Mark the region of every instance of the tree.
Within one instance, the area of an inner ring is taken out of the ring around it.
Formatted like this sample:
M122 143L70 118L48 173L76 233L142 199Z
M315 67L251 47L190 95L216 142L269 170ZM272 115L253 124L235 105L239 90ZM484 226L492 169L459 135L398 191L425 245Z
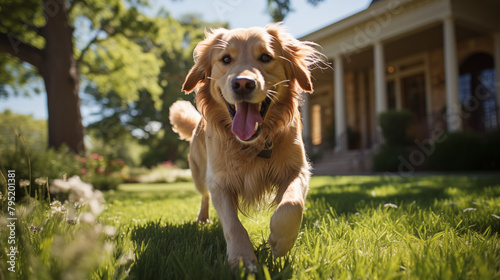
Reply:
M44 83L48 105L48 146L58 148L65 143L73 152L83 153L85 149L83 139L84 133L81 119L79 91L80 85L80 73L84 74L85 82L106 89L113 87L116 93L125 96L124 100L130 100L135 98L139 89L147 88L156 97L162 92L156 82L160 66L154 59L156 55L147 53L147 47L136 44L134 40L155 29L147 18L137 10L148 3L143 0L132 0L126 4L120 0L101 1L95 0L2 0L0 7L0 68L0 96L6 96L11 94L4 85L13 85L15 90L14 94L19 94L18 87L24 85L35 77L41 77ZM81 38L88 38L85 43Z
M272 17L274 22L278 22L283 21L286 16L291 12L293 11L292 7L291 6L290 0L268 0L268 11L271 16ZM321 2L325 0L307 0L308 3L314 6L318 5Z
M36 152L40 152L46 148L47 122L44 120L36 120L29 116L12 113L10 110L0 113L0 119L2 120L0 123L0 154L3 155L6 150L15 150L16 145L25 145L29 147L29 150ZM19 143L22 141L20 138L21 136L25 143Z
M87 87L86 91L91 98L83 102L94 102L101 107L97 112L98 121L88 126L88 130L108 142L114 139L125 139L128 135L133 134L137 136L141 144L147 147L142 157L141 165L152 166L164 161L171 161L182 167L187 167L186 159L188 147L188 143L180 140L172 130L168 119L169 108L176 100L183 99L192 101L195 96L182 94L180 90L185 77L193 63L193 50L196 44L204 38L204 29L208 26L216 27L228 25L220 23L208 23L201 20L199 16L193 15L187 15L178 19L174 19L165 11L161 11L158 16L152 19L162 30L158 31L159 36L148 40L158 56L157 60L162 61L162 67L157 79L162 91L160 98L162 102L162 107L155 107L156 103L153 99L153 95L147 90L139 90L139 98L131 102L124 102L123 97L112 92L104 94L92 86Z

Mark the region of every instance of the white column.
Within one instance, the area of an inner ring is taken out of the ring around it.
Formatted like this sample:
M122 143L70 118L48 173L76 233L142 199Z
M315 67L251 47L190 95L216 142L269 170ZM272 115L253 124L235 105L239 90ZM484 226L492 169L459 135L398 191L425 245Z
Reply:
M375 104L377 116L378 114L387 111L387 94L385 69L384 54L384 49L382 43L376 42L374 45L374 72L375 94Z
M303 92L303 106L302 104L301 109L303 128L303 137L306 149L308 151L311 147L311 133L310 112L310 107L309 96L310 94L306 92Z
M395 77L395 88L396 106L396 110L402 110L403 108L403 98L401 86L401 79L398 72L398 74Z
M500 32L498 32L494 34L494 48L495 62L496 82L495 81L496 88L496 105L497 123L497 127L500 127Z
M357 86L359 105L358 109L360 117L361 137L361 148L364 149L368 148L368 128L367 119L369 116L367 109L367 104L369 104L368 97L366 93L366 77L364 71L359 71L357 77Z
M384 53L384 48L381 42L376 42L374 45L374 76L375 98L375 105L376 121L375 119L376 127L375 144L378 145L383 141L380 128L378 124L378 118L379 114L387 110L387 98L386 77Z
M446 118L448 131L457 131L462 129L461 111L461 107L459 99L459 84L458 77L459 75L457 57L455 30L454 22L452 17L448 17L443 20L444 42L445 81L446 93L446 109L447 107Z
M343 66L342 56L336 56L334 59L334 88L335 122L335 128L336 144L335 151L338 152L346 151L348 147L347 146L346 113L345 110L345 94Z

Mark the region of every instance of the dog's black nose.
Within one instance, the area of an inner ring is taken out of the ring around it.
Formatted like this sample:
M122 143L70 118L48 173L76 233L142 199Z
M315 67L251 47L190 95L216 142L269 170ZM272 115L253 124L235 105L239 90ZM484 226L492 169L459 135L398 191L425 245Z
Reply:
M239 95L243 95L251 93L256 87L256 80L250 77L236 77L232 79L231 83L232 89L235 93Z

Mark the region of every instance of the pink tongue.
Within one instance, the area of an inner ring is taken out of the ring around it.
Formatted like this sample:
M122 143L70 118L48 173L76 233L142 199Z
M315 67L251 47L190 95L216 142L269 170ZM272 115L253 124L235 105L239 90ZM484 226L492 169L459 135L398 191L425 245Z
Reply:
M236 136L242 140L248 140L255 132L255 123L262 124L263 121L258 110L258 104L254 104L246 102L239 102L237 111L233 119L232 131Z

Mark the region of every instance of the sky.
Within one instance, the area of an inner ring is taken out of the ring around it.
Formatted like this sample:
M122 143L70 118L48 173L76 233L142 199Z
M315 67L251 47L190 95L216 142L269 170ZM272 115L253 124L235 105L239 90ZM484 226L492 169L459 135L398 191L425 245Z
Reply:
M254 26L264 26L273 20L266 11L267 0L150 0L153 9L159 9L163 7L175 17L179 17L184 14L198 14L206 21L217 21L228 22L231 28L246 28ZM292 0L292 12L284 19L284 24L292 35L299 38L365 9L370 4L371 0L324 0L316 6L311 5L305 0ZM10 97L6 99L0 99L0 112L9 109L16 113L30 115L37 119L48 119L46 94L42 93L38 95L33 94L32 97ZM88 125L92 119L91 113L93 109L82 106L83 125Z

